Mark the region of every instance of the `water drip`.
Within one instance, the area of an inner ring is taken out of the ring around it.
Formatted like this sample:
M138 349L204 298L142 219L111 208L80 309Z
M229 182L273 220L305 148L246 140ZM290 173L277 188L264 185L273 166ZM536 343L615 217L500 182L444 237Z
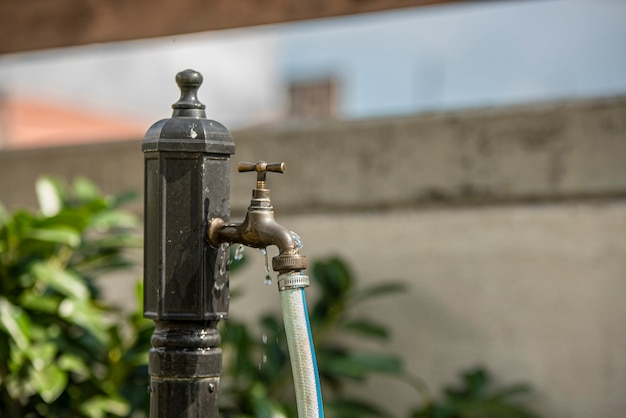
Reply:
M301 238L296 232L292 231L290 231L290 233L294 241L294 243L298 249L304 248L303 247L303 243Z
M265 277L264 284L268 286L272 284L272 279L270 274L268 254L266 248L261 248L260 251L263 256L264 256L265 260L265 270L266 274Z
M236 249L233 258L235 261L239 261L243 259L244 245L240 244L239 244Z
M226 256L228 252L229 248L229 244L227 243L222 243L220 246L218 253L219 259L219 274L222 276L226 274L227 268L230 261Z
M258 363L259 369L260 371L262 367L262 364L266 364L268 360L268 357L265 350L267 349L264 346L262 356L262 361ZM267 345L267 334L264 332L262 335L262 341L263 345Z

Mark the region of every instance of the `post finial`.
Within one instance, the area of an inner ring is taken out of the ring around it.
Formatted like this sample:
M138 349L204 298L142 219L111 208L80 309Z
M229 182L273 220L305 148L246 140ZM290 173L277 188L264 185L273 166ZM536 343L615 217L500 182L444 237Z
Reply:
M181 91L181 95L178 101L172 105L173 110L173 117L186 117L205 118L205 105L198 100L197 95L198 90L203 81L203 77L202 74L194 70L188 69L178 73L176 76L176 81Z

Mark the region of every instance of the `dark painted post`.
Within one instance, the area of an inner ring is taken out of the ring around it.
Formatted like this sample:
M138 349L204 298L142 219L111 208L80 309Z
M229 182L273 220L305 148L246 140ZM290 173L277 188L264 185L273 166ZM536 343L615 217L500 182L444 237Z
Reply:
M217 417L218 382L221 371L220 337L216 327L219 320L226 318L228 311L229 293L227 247L213 248L207 240L207 221L215 217L228 218L230 209L229 200L229 159L234 150L234 144L228 130L218 122L206 119L205 106L198 101L196 94L202 80L201 74L190 69L177 74L176 80L181 90L181 98L173 106L172 118L159 121L147 131L142 145L145 161L144 316L155 321L156 327L149 356L151 418L166 418Z

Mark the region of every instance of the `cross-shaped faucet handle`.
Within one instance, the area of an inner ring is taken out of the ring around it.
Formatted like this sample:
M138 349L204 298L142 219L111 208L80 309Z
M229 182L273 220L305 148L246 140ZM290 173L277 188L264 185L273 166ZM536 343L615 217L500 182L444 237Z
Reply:
M268 163L264 161L258 161L257 163L253 163L243 162L238 163L238 172L244 172L257 171L257 189L265 189L266 173L269 172L284 173L286 169L286 165L284 162L276 163Z

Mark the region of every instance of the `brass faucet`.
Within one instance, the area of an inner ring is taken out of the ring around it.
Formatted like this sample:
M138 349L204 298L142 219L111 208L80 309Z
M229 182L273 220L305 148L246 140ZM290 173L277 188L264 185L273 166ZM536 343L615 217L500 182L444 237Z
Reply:
M210 221L208 231L209 241L214 247L218 247L221 243L237 243L256 248L265 248L270 245L278 246L279 254L272 259L273 270L282 274L294 271L301 271L307 267L306 256L299 254L299 249L290 230L277 223L274 218L274 211L270 201L270 190L266 188L266 176L267 172L285 173L285 162L268 164L264 160L256 163L238 163L238 172L244 172L257 171L257 181L256 188L252 190L252 199L246 215L244 221L238 224L226 224L222 218L215 218Z

